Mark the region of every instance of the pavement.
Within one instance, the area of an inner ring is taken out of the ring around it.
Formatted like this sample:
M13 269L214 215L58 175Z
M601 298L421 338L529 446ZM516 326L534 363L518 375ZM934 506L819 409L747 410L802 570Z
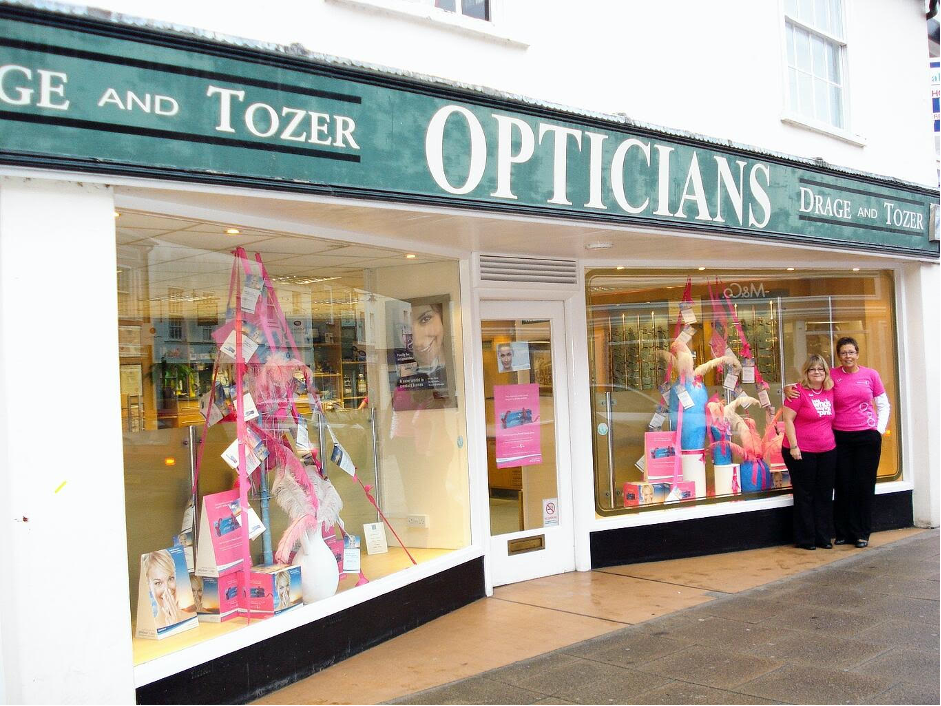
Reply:
M908 532L896 540L890 533L875 534L868 549L840 548L803 553L822 563L743 590L709 590L701 602L527 659L386 701L398 704L568 704L939 704L939 530ZM763 550L689 560L639 566L657 568L661 581L702 589L703 567L739 560L752 567L754 557L788 557L799 549L779 548L777 553ZM626 593L619 600L630 604L633 595Z

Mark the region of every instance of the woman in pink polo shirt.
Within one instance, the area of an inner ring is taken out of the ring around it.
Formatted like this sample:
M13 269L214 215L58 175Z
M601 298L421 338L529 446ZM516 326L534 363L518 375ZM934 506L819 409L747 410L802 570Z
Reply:
M833 370L836 416L833 426L838 451L835 485L834 516L836 544L853 543L859 548L867 547L871 529L871 518L877 471L881 455L882 436L888 425L890 406L883 384L877 371L858 365L859 349L857 341L849 336L837 340L836 349L841 365Z
M802 549L832 548L833 494L836 463L836 444L833 431L834 413L834 386L826 360L818 355L811 355L802 367L800 383L793 387L799 395L793 399L786 399L783 414L785 429L782 454L791 478L794 502L794 532L796 545Z

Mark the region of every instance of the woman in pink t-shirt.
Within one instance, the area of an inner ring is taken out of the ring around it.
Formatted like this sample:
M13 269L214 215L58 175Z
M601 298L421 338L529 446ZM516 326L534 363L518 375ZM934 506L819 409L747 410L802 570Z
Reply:
M832 548L833 494L836 463L836 444L833 431L834 411L834 386L826 360L818 355L811 355L802 366L800 383L794 387L799 395L794 399L786 399L783 414L785 429L782 454L791 478L794 502L794 533L796 546L803 549Z
M867 547L871 529L871 518L877 471L881 455L882 436L888 425L890 406L883 384L877 371L858 365L859 349L857 341L849 336L837 340L836 351L842 366L833 369L836 417L833 425L837 448L834 511L836 544L853 543L859 548Z

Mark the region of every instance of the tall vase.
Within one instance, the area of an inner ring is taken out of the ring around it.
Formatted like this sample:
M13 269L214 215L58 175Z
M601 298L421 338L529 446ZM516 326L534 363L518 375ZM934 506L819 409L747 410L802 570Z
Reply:
M308 604L335 594L339 581L339 571L336 558L325 542L322 535L322 526L318 523L316 529L308 529L301 537L301 549L297 552L293 564L301 566L302 594L304 603Z

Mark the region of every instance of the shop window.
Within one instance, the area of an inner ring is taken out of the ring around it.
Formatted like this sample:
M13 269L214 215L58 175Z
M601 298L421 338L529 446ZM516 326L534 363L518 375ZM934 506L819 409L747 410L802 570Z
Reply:
M435 7L449 12L453 12L464 16L484 20L490 20L490 4L489 0L434 0Z
M893 279L890 272L816 272L803 274L745 271L690 277L678 271L589 270L586 277L588 310L596 508L602 515L743 499L790 492L788 475L780 455L780 411L784 386L797 381L799 368L809 354L818 352L837 365L834 347L839 336L851 336L860 343L860 363L879 371L893 408L879 471L879 480L897 479L901 471L898 441L898 379Z
M303 600L322 600L470 545L459 265L453 261L299 237L283 233L237 230L229 224L200 223L125 211L118 227L119 346L131 606L136 664L246 625L248 607L253 620L304 609ZM224 565L242 557L239 525L243 518L255 519L238 501L238 478L247 478L247 501L264 528L248 544L252 581L239 584L246 573ZM246 477L223 458L239 437L238 409L245 416ZM222 349L241 321L243 367ZM326 565L304 573L318 546ZM270 567L286 560L300 562L302 571ZM239 377L250 400L235 393Z
M785 0L785 36L788 73L788 104L791 112L803 119L841 129L846 128L844 107L846 47L841 0Z

